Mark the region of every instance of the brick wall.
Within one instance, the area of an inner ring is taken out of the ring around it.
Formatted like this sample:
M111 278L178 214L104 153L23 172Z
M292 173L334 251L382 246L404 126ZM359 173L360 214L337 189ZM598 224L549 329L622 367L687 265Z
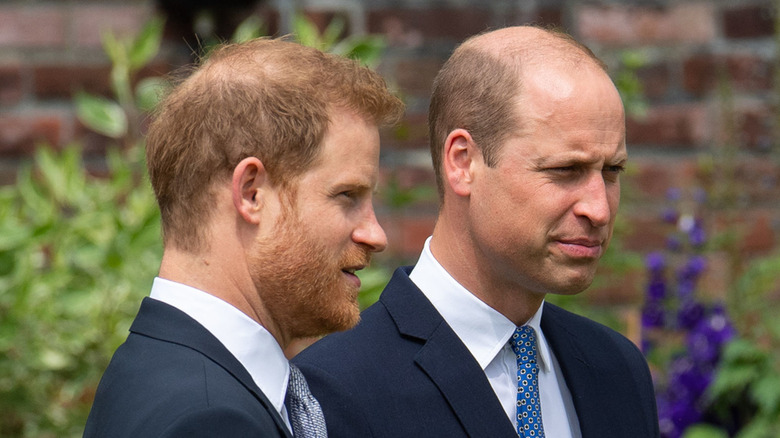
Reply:
M400 90L409 108L402 128L383 134L383 160L385 176L406 188L432 182L427 147L425 121L431 83L438 69L459 40L485 29L529 22L560 25L588 45L614 69L622 56L628 50L637 51L646 62L638 71L649 106L644 117L630 117L627 123L629 148L633 164L626 180L626 193L621 215L629 227L623 243L630 249L644 251L662 246L665 239L657 218L666 205L665 194L671 187L686 187L719 179L706 176L709 153L730 145L736 148L735 175L737 220L743 227L742 251L748 256L764 254L774 249L780 224L778 173L775 149L774 73L776 65L773 8L771 0L685 0L568 2L562 0L536 1L503 1L279 0L256 3L254 13L261 15L274 33L289 31L289 16L297 6L322 25L336 13L345 16L353 32L381 33L390 44L379 71ZM137 29L156 9L152 0L59 1L49 0L6 0L0 3L0 183L9 183L19 162L29 156L38 140L61 146L85 133L74 117L69 96L78 89L107 93L109 65L100 47L100 33L106 29L127 33ZM378 210L392 243L386 257L412 262L433 225L437 205L433 199L399 210L381 204ZM150 74L163 73L183 61L180 35L170 30L166 47ZM636 302L639 290L621 294L594 294L598 299ZM92 138L92 150L99 153L106 143Z

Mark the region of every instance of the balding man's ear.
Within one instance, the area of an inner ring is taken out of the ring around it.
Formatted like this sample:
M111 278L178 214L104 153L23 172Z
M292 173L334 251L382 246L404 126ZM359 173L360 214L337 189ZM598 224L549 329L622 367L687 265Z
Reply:
M471 192L471 183L473 180L472 165L479 153L473 140L470 134L467 130L458 128L454 130L447 136L444 147L442 167L444 183L458 196L469 196Z
M261 161L255 157L249 157L244 159L234 168L231 187L233 204L237 211L245 221L255 224L260 223L261 213L264 200L262 196L262 188L268 184L267 177L267 173Z

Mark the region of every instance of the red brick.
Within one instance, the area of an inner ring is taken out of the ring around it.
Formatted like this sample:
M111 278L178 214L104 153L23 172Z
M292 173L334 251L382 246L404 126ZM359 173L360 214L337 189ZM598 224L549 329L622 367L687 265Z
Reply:
M773 84L773 68L772 61L757 56L734 54L727 57L726 61L727 69L732 83L737 89L749 91L760 91L772 89Z
M645 66L641 68L636 72L637 76L642 84L644 96L650 100L663 98L669 91L671 80L670 66L666 63L662 62Z
M445 61L438 58L414 58L410 57L401 59L397 64L393 76L397 84L404 92L413 94L417 93L429 95L431 91L434 78Z
M710 252L706 255L707 267L699 281L696 291L696 296L706 302L723 302L726 298L726 294L729 289L730 275L730 270L728 257L724 252Z
M23 97L22 82L22 71L20 66L0 66L0 106L6 107L10 107L15 105L21 101Z
M654 157L647 158L632 159L634 169L623 178L624 198L633 198L641 202L647 202L647 200L654 200L663 201L670 188L684 187L692 183L693 177L686 161L678 159ZM629 146L629 155L632 150Z
M703 95L713 90L717 82L717 71L718 65L722 63L714 56L710 54L697 54L683 61L682 81L684 90L694 95L699 96Z
M30 154L38 142L46 142L51 145L58 147L61 143L64 129L65 121L60 114L43 114L0 115L0 153L4 156L18 156Z
M67 22L65 8L57 6L37 6L7 5L0 7L0 47L39 48L49 48L64 47L66 43L66 36Z
M615 272L608 267L602 261L592 286L583 293L590 304L599 305L615 306L620 305L640 305L643 301L643 295L641 267L627 272Z
M61 64L59 65L43 65L33 68L34 93L39 98L45 99L56 98L71 98L77 91L86 91L94 94L107 95L111 94L109 79L111 69L110 65L79 65Z
M750 160L743 161L738 168L735 178L740 183L739 190L743 195L747 197L747 202L760 205L776 205L779 198L780 200L780 168L774 160L764 159L759 156Z
M625 234L622 240L623 246L626 250L633 251L637 251L645 253L653 251L662 250L666 248L669 226L661 221L660 215L652 215L648 217L646 214L638 215L631 213L624 209L624 219L629 225L629 229Z
M772 124L778 122L777 117L770 108L763 106L757 106L742 109L738 122L739 135L738 139L740 148L756 150L763 152L769 152L773 144L772 135L773 137Z
M151 16L152 12L147 6L136 4L110 4L104 5L96 4L76 5L72 12L72 19L76 46L86 47L100 47L103 34L109 31L120 37L125 36L134 36Z
M407 113L400 124L392 129L392 135L383 137L382 144L382 148L401 149L428 149L428 137L427 114L417 113Z
M548 26L563 27L563 22L564 12L561 7L540 7L537 13L537 18L533 23L543 26Z
M692 148L705 143L710 140L711 120L706 107L702 104L682 104L676 105L659 106L650 108L646 116L640 119L628 117L626 125L627 129L627 143L634 145L650 145L671 146L683 148Z
M650 8L625 6L601 6L593 5L583 6L576 15L575 20L578 33L584 40L607 44L624 46L628 45L670 43L706 43L716 36L715 15L715 6L704 2L674 4L667 7Z
M752 5L731 9L723 11L723 31L726 37L739 39L750 38L771 37L774 32L774 20L772 11L770 5Z
M451 39L459 42L467 37L486 30L491 24L491 18L488 10L475 7L464 7L460 8L410 9L384 9L370 11L368 15L368 33L379 33L387 35L391 44L401 46L416 46L428 39Z
M718 85L719 77L725 74L724 79L727 85L731 86L738 90L753 91L761 91L771 89L772 85L772 66L770 61L753 55L735 54L726 56L707 54L696 54L683 62L683 88L696 96L701 96L713 91Z
M741 247L743 252L750 254L766 254L772 251L775 247L776 237L776 233L772 224L771 214L766 212L756 212L746 218L747 222L745 225L745 232L741 241Z
M379 221L386 233L388 241L387 255L405 259L415 261L423 247L426 238L432 233L435 222L436 214L410 217L399 214L395 214L379 218Z

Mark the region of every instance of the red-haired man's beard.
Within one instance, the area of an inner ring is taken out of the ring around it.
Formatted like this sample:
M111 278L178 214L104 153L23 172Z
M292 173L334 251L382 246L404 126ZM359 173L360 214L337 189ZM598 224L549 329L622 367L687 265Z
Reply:
M250 265L252 277L265 307L277 326L285 333L289 340L300 338L321 336L332 332L346 330L356 325L360 318L357 298L359 289L342 269L369 265L372 252L352 242L338 254L322 245L315 236L311 236L300 222L289 216L278 225L278 232L265 244L259 244L251 256Z

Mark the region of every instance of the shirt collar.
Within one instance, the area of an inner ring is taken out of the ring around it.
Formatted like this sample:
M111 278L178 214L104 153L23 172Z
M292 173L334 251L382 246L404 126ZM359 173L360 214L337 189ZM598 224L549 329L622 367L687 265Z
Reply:
M171 305L187 314L203 326L219 340L238 360L246 369L254 381L280 414L283 412L284 401L289 375L289 363L277 341L264 327L230 304L204 291L179 283L155 277L150 297Z
M415 283L461 340L477 361L483 370L487 367L507 344L516 327L508 318L479 299L454 279L435 258L430 250L430 237L426 240L423 250L417 263L410 274L410 279ZM526 324L532 327L536 332L539 363L543 372L550 369L550 356L549 347L540 326L544 304L543 304Z

